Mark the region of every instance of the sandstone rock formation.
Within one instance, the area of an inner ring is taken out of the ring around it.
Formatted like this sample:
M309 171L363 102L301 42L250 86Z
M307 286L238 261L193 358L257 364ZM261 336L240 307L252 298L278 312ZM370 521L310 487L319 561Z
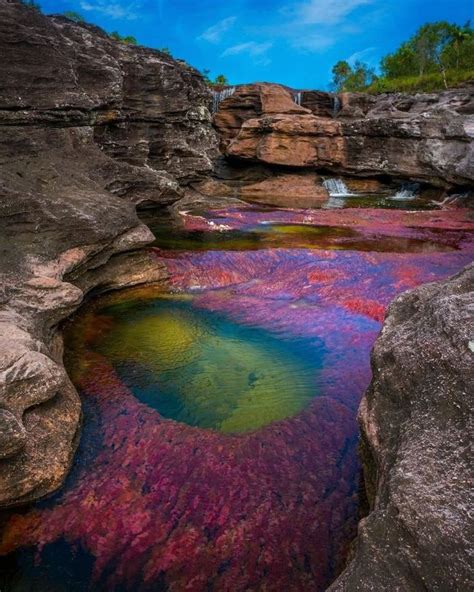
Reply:
M171 204L196 190L205 196L244 198L286 206L289 192L295 197L291 205L311 206L328 197L316 169L346 174L409 178L446 187L471 185L474 178L472 138L474 131L472 90L455 90L433 95L368 97L364 95L340 95L338 105L328 93L302 92L298 106L293 92L278 85L247 85L223 102L215 120L225 154L240 165L221 182L207 178L215 163L217 140L207 111L210 95L197 71L161 53L114 42L98 28L57 17L47 18L16 0L0 0L0 407L0 506L24 503L45 496L61 486L70 465L79 434L80 399L63 369L60 323L80 305L86 292L165 279L164 268L142 248L154 238L136 216L136 204ZM367 486L373 511L361 524L355 558L331 590L431 590L470 589L464 535L467 506L464 452L470 365L467 307L472 304L472 268L445 284L427 285L395 301L373 356L374 380L360 411ZM362 190L378 192L381 187L373 179ZM438 553L448 558L440 567Z
M94 288L110 288L163 279L165 273L161 265L138 249L153 240L153 234L137 219L135 204L146 203L171 204L182 196L185 184L203 178L211 169L217 143L208 112L209 92L197 71L159 52L115 42L98 28L59 17L48 18L17 1L0 0L0 252L0 506L37 499L55 490L62 482L72 461L80 419L80 401L62 366L61 340L57 325L80 305L85 292Z
M231 140L238 135L242 126L247 120L257 118L263 115L286 114L310 114L310 110L297 105L292 94L289 89L277 84L256 83L237 87L236 92L228 98L221 102L218 110L214 117L214 123L219 132L221 147L224 151Z
M366 484L372 511L360 524L354 559L342 575L330 588L331 592L384 590L410 592L472 589L472 543L466 535L471 524L469 514L473 499L470 481L469 436L472 419L473 349L474 265L447 281L424 285L399 297L392 303L372 355L373 380L359 410Z
M474 90L470 88L413 96L398 94L374 96L344 93L338 97L338 103L323 93L301 93L301 107L295 104L290 105L294 98L288 89L275 85L259 85L238 87L232 96L222 101L214 122L222 139L221 145L228 157L251 162L259 162L271 165L318 169L358 176L371 176L382 175L416 180L444 187L470 185L474 180ZM334 104L332 114L330 108L331 100Z

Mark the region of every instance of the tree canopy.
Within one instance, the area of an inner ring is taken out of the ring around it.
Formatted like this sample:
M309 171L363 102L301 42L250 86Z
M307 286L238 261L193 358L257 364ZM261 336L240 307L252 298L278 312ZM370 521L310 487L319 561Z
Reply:
M224 74L218 74L213 80L210 75L211 71L208 69L203 69L201 73L205 81L209 86L214 87L223 87L229 85L229 81Z
M338 61L332 69L333 77L333 85L336 91L351 91L353 92L362 91L375 81L377 78L373 69L360 62L356 62L352 67L347 61Z
M332 86L338 91L351 91L372 90L376 91L393 90L410 90L438 88L447 88L451 85L474 78L474 30L469 21L463 26L443 21L422 25L412 37L405 42L394 52L383 57L380 64L380 76L376 76L373 70L364 64L358 63L351 67L347 61L340 61L333 68Z
M420 75L438 72L450 69L474 69L474 32L469 21L462 27L443 21L423 25L414 35L395 52L384 57L381 63L381 69L384 76L388 78L396 78L401 76Z

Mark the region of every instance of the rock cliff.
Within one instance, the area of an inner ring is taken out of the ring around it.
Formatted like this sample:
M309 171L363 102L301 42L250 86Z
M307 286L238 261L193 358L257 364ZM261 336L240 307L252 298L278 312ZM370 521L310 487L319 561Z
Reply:
M474 265L447 281L424 285L397 298L390 306L382 332L372 352L373 380L358 410L362 436L362 455L372 512L360 522L354 559L343 574L330 588L330 592L386 590L404 592L462 590L472 589L471 544L467 536L472 498L469 451L472 419L473 349Z
M297 94L299 105L295 104L295 93L279 85L256 84L237 87L233 95L222 101L214 120L221 139L221 146L225 154L232 159L262 163L266 165L317 169L340 174L360 176L388 176L419 181L444 187L470 185L474 181L474 89L456 89L434 94L420 94L413 96L397 94L375 96L345 93L335 97L325 93L310 91Z
M80 401L62 367L61 341L57 325L78 307L87 291L163 279L164 270L138 248L152 241L154 236L136 217L135 204L152 202L168 205L181 197L186 183L199 180L210 171L217 143L208 112L209 92L197 71L159 52L115 42L98 28L59 17L48 18L16 1L0 0L0 227L0 506L37 499L57 489L67 474L75 448L80 420Z

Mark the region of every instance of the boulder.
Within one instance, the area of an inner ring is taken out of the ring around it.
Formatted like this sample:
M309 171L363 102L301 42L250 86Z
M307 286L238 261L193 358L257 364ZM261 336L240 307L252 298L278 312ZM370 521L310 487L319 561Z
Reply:
M398 591L403 592L462 590L472 589L472 543L467 534L472 524L470 513L473 501L469 450L472 427L472 397L474 346L474 265L447 281L424 285L400 296L390 305L383 328L372 352L373 379L360 407L359 418L362 434L361 448L365 480L371 511L359 524L353 559L337 581L329 588L330 592Z

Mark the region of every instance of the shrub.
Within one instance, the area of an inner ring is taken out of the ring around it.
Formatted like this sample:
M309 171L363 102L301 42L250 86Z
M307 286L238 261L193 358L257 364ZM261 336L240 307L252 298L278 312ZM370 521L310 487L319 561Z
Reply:
M62 15L68 18L68 19L78 23L83 22L85 22L84 16L83 18L79 13L72 11L65 11Z
M138 43L135 37L130 35L128 36L124 36L120 35L117 31L112 31L109 35L111 38L122 43L124 43L130 45L137 45Z

